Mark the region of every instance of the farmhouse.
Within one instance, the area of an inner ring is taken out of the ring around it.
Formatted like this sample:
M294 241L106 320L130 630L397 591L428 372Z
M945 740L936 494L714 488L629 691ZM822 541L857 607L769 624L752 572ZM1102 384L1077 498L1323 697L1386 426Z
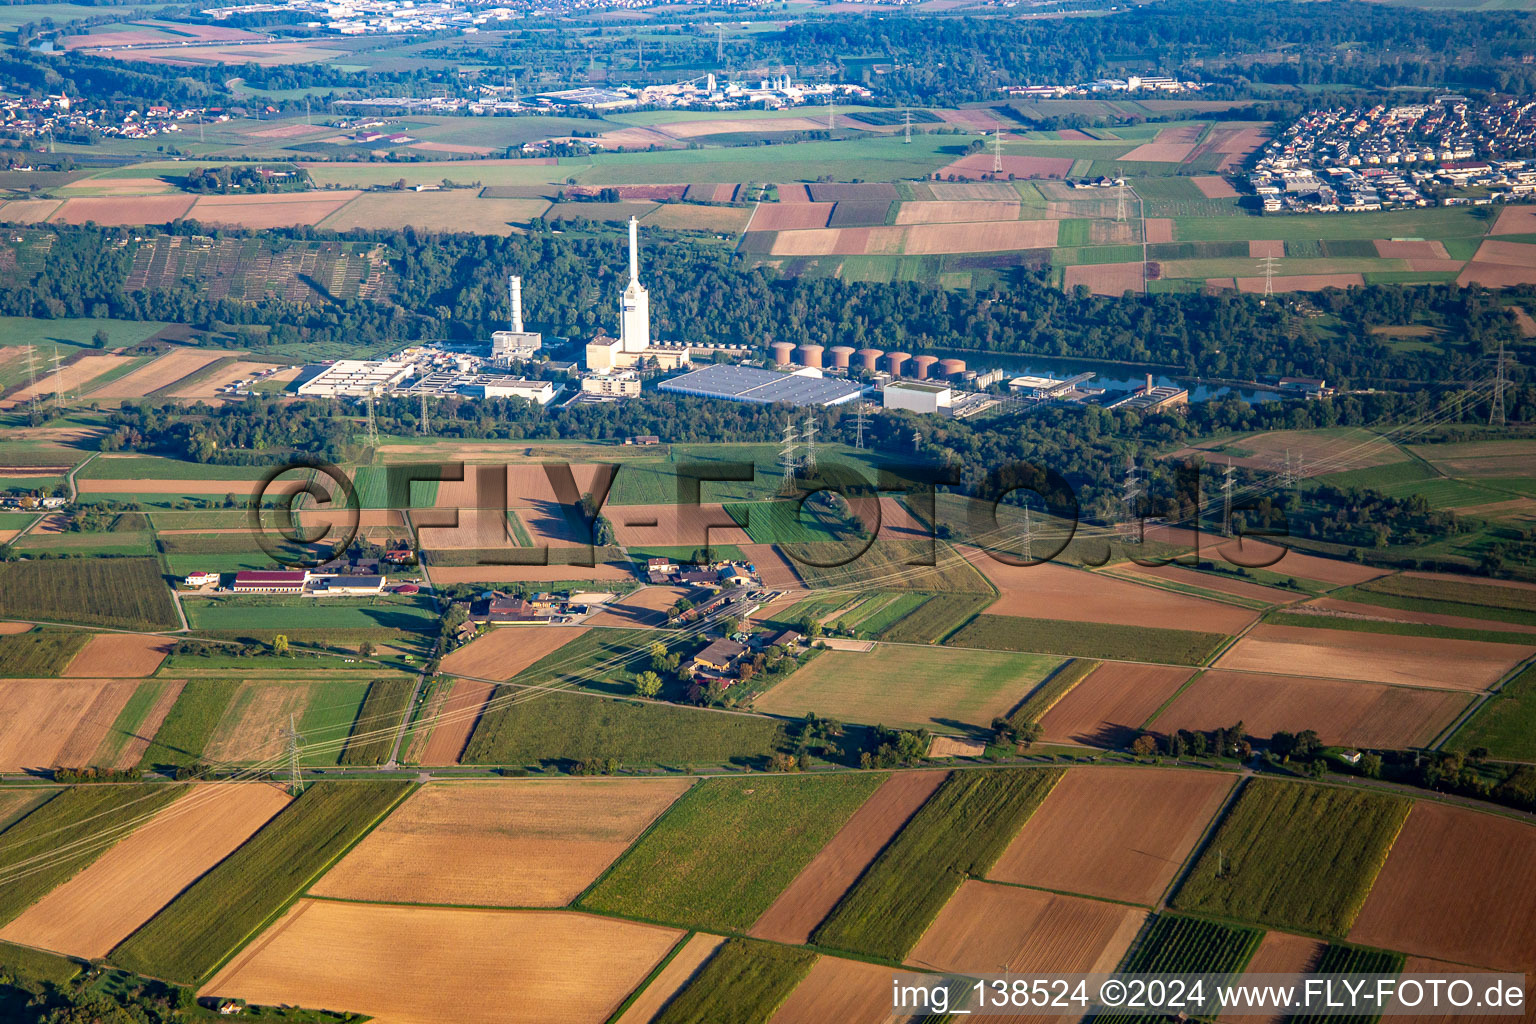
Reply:
M220 576L217 572L199 571L185 575L183 582L186 587L199 587L218 582Z
M730 638L722 638L711 643L694 657L689 664L689 671L697 673L701 670L724 676L731 672L736 662L746 651L745 646Z
M381 594L386 582L386 577L378 575L359 575L355 576L339 576L317 577L314 593L318 596L371 596Z
M307 570L261 571L252 571L248 570L237 573L231 589L237 593L279 593L302 594L311 576Z

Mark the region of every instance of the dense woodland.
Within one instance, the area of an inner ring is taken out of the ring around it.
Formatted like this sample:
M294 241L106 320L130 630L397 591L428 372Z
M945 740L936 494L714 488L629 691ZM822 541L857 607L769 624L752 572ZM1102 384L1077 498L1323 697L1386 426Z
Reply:
M1518 360L1534 358L1495 292L1449 285L1379 286L1323 294L1315 300L1327 316L1300 315L1291 304L1239 293L1100 296L1055 289L1042 274L1021 267L1006 287L960 292L920 283L868 284L829 278L785 278L766 268L748 268L733 254L697 245L651 245L644 255L655 337L694 344L744 345L760 351L779 341L911 351L954 350L1045 355L1164 366L1202 378L1254 380L1290 375L1322 377L1345 388L1480 379L1502 340ZM256 303L209 299L196 280L165 290L127 291L134 243L126 230L50 227L57 236L40 269L23 270L26 261L1 261L0 314L43 317L93 316L186 323L214 330L221 325L270 324L269 345L304 341L382 344L435 338L483 339L505 321L504 276L522 274L526 319L546 334L584 339L616 327L615 303L627 270L617 237L419 235L413 231L290 234L377 240L391 249L399 282L390 302L300 303L272 298ZM1441 328L1444 347L1396 349L1368 329L1375 324L1426 323ZM1532 303L1529 288L1504 293ZM197 225L181 223L176 232L196 233Z

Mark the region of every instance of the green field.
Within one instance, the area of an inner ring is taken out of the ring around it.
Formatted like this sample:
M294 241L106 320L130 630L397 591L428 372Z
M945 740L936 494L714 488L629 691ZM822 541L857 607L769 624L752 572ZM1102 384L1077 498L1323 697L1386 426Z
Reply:
M1060 769L996 769L952 773L889 844L811 937L816 944L896 961L903 959L966 877L983 877L1063 774Z
M1370 581L1336 593L1342 599L1378 604L1383 606L1528 624L1536 628L1536 590L1478 582L1394 575Z
M1194 666L1203 663L1227 637L1220 634L1159 629L1130 625L1035 619L981 614L953 634L945 643L950 646L1007 651L1026 651L1070 657L1146 661Z
M191 680L184 687L145 751L140 763L140 767L173 766L190 767L199 761L214 731L241 684L234 680Z
M381 765L389 756L415 685L415 680L408 676L374 680L370 685L339 760L344 765Z
M335 630L381 628L415 631L436 630L437 616L425 600L393 598L279 598L234 596L226 598L197 599L185 602L185 610L193 628L201 630L286 630L290 629Z
M1408 799L1371 792L1257 778L1249 782L1177 892L1173 904L1177 909L1337 937L1348 933L1412 805Z
M1329 614L1307 614L1303 611L1276 611L1266 616L1263 621L1274 624L1432 638L1468 640L1489 643L1530 644L1536 637L1529 633L1475 629L1379 619L1355 619Z
M520 764L611 757L628 764L707 765L726 764L759 765L779 747L783 737L779 727L767 719L667 705L632 702L585 695L545 692L511 703L511 695L528 692L501 686L468 742L463 760L466 764Z
M979 734L988 730L994 717L1004 716L1060 663L1055 657L951 649L879 645L872 652L827 651L758 698L754 706L760 712L798 718L810 712L844 721L895 728Z
M763 1024L809 972L817 957L813 951L732 937L726 941L702 967L683 991L673 998L654 1019L655 1024L717 1024L728 1021L744 1024Z
M138 685L133 694L119 712L93 759L97 764L113 764L131 738L137 735L149 711L165 687L173 684L163 680L147 679Z
M75 786L64 790L0 833L0 871L8 880L0 889L0 923L12 920L40 898L88 866L112 844L101 840L135 826L186 792L185 787L168 785L138 786Z
M179 624L168 588L162 578L157 561L151 558L101 558L97 559L54 559L0 564L0 617L79 623L128 629L161 630L178 628Z
M717 931L745 932L887 776L873 773L851 773L819 777L803 775L708 780L690 789L579 902L587 909Z
M1239 971L1250 960L1265 935L1259 930L1167 913L1155 915L1116 970L1122 973L1225 973ZM1103 1024L1154 1024L1166 1018L1156 1014L1101 1014L1093 1018Z
M55 534L33 533L23 538L13 546L18 554L37 555L48 553L59 555L66 554L78 558L106 556L153 556L155 552L153 535L147 531L93 533L76 532Z
M249 492L249 485L242 494L238 486L239 482L251 483L259 480L270 470L262 466L226 465L191 462L151 456L128 456L95 459L77 474L80 480L103 479L132 480L229 480L237 499L243 499Z
M136 345L171 325L155 321L134 321L88 318L39 319L28 317L2 316L0 320L0 346L34 345L37 374L40 378L51 369L54 344L59 346L60 354L66 357L81 349L96 351L92 340L99 329L107 335L107 349ZM39 17L50 5L40 4L27 7ZM3 12L9 8L0 8L0 24L6 16ZM21 368L25 371L25 360L21 360ZM85 12L91 8L74 8Z
M411 783L390 781L351 781L314 784L220 864L204 875L112 952L113 962L142 974L188 982L203 979L291 903L316 877L374 825L411 787Z
M1219 240L1223 241L1276 240L1314 242L1318 239L1372 239L1414 237L1441 239L1452 237L1474 237L1484 235L1491 222L1481 211L1465 208L1431 208L1401 212L1359 213L1341 217L1325 214L1310 214L1258 217L1180 217L1175 220L1175 236L1179 241ZM1285 274L1286 261L1280 261L1277 273Z
M1491 697L1469 721L1454 733L1449 742L1451 749L1465 752L1485 747L1495 759L1536 761L1536 666L1530 666L1504 685L1498 694Z
M0 635L0 677L21 678L55 677L63 671L90 639L91 634L79 631L55 632L35 630L29 633L10 635Z
M893 643L940 643L993 600L989 594L948 594L929 596L919 605L878 633L879 639Z

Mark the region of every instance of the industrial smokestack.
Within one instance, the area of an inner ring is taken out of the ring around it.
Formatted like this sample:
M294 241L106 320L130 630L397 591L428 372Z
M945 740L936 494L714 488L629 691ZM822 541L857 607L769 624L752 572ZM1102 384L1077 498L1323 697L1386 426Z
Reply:
M524 333L524 325L521 302L521 281L520 276L509 276L510 302L510 330L515 333Z
M1153 389L1153 379L1151 374L1148 372L1145 376L1145 384L1144 393L1149 395Z
M637 219L632 216L629 221L629 246L630 280L632 284L638 284L638 251L637 228Z

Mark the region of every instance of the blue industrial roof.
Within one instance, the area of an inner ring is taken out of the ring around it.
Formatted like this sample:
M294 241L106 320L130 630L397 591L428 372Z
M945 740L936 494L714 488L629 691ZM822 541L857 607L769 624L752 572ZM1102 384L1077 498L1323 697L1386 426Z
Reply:
M712 364L659 384L659 390L728 400L761 404L786 403L799 406L832 406L852 400L863 392L863 386L845 379L805 376L744 366Z

